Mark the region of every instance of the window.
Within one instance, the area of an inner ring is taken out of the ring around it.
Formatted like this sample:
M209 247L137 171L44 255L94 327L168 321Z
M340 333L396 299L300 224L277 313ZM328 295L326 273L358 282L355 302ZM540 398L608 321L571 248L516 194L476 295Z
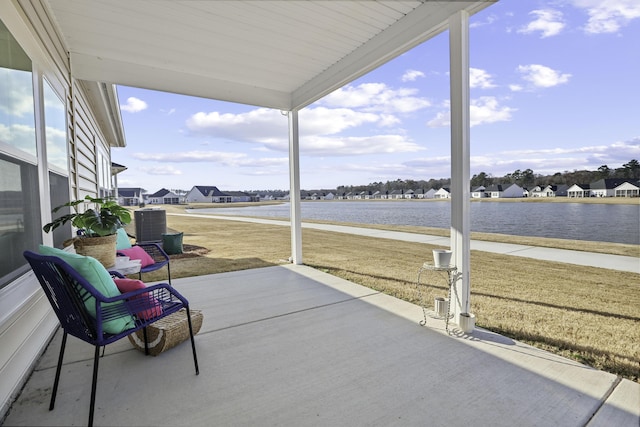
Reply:
M35 249L42 242L40 198L39 193L35 121L35 113L32 62L2 22L0 20L0 247L2 251L0 258L0 288L4 286L29 269L22 253L26 249Z
M69 166L65 104L57 95L47 80L43 78L43 95L46 150L47 159L51 207L53 208L62 205L70 200L68 174ZM63 242L71 237L72 233L71 223L67 223L63 226L59 227L52 232L54 246L59 248L63 246ZM71 209L66 207L53 214L55 218L70 213Z
M36 142L33 89L31 61L0 20L0 149L11 151L24 158L35 160L36 154Z
M2 256L0 256L0 288L28 270L27 263L22 255L23 251L28 249L33 250L42 242L40 207L38 188L38 175L37 166L0 154L0 246L2 250Z

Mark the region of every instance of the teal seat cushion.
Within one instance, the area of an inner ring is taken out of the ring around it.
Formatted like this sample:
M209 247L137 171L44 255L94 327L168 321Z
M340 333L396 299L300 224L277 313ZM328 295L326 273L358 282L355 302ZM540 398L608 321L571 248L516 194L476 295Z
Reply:
M118 250L127 249L132 247L131 242L124 228L119 228L117 231L116 250Z
M113 297L121 295L114 281L109 273L99 261L92 257L84 256L40 244L39 250L40 254L50 256L55 256L61 259L67 263L90 283L99 292L106 297ZM134 326L134 319L129 315L102 322L103 331L108 333L115 334L119 333ZM88 312L95 318L96 314L95 305L95 298L91 297L85 301L85 306ZM112 304L122 304L122 302L104 304L103 308Z

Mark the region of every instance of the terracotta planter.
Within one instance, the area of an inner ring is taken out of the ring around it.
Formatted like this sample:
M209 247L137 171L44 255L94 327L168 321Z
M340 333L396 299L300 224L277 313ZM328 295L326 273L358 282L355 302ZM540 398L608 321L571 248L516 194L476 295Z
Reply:
M78 255L90 256L97 259L105 268L109 268L115 265L117 234L101 237L78 237L73 240L75 250Z

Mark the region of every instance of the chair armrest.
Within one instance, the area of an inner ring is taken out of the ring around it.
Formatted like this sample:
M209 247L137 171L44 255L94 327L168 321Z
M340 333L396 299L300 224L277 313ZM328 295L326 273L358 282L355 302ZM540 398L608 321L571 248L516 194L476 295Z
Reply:
M156 263L161 262L169 261L169 256L162 248L159 244L155 243L137 243L136 246L138 246L145 250L154 260Z

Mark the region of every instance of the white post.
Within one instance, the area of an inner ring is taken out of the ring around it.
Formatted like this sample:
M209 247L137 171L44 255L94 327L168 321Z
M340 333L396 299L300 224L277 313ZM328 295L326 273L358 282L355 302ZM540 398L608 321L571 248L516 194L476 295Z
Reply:
M468 28L469 16L466 11L461 11L449 17L450 49L451 135L451 246L453 258L459 274L455 282L456 293L452 301L456 323L460 326L460 313L470 313L470 160L470 106L469 83L469 47Z
M288 111L289 135L289 163L290 185L290 218L292 262L297 265L302 265L302 247L300 193L300 178L299 155L299 140L298 117L298 110Z

